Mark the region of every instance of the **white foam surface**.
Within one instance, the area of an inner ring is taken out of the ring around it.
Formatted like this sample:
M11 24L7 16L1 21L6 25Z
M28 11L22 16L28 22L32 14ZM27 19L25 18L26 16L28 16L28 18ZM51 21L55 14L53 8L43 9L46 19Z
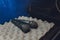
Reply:
M30 32L25 34L26 33L24 33L17 27L13 24L14 23L9 22L7 23L6 21L4 25L0 25L0 40L39 40L44 34L45 36L45 33L49 31L49 29L53 27L54 25L55 24L51 22L51 23L46 22L48 21L43 21L40 19L38 20L37 18L27 17L21 16L23 17L18 17L19 21L20 19L27 20L31 20L32 22L32 20L37 22L38 24L38 28L36 29L31 29L31 31Z

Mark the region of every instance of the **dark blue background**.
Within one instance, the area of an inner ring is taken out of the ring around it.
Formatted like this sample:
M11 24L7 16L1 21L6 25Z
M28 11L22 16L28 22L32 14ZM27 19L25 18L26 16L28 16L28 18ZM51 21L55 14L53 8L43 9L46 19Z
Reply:
M29 16L29 14L27 12L27 6L29 5L30 1L28 0L0 0L0 22L2 25L5 21L9 21L9 20L19 16Z

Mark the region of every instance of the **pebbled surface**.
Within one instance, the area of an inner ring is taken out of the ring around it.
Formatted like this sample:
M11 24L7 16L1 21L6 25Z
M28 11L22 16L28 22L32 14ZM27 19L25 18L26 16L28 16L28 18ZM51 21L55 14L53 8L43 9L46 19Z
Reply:
M12 23L11 22L11 21L7 23L8 22L3 23L5 24L3 25L0 24L0 40L38 40L43 36L44 36L47 31L50 31L48 30L54 26L54 23L49 23L46 21L42 21L40 18L39 20L35 18L30 17L26 17L22 16L22 17L17 18L20 20L20 19L29 20L33 20L37 22L38 24L38 28L36 29L30 29L32 30L28 33L26 33L26 34L22 32L19 28Z

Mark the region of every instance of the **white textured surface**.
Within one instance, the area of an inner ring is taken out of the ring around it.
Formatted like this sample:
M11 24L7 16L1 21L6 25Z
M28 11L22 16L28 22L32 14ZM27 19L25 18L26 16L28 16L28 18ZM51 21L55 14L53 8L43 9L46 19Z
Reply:
M44 35L45 35L46 32L50 30L49 29L53 27L54 25L54 23L49 23L46 21L42 21L41 19L37 20L36 18L28 17L30 18L26 17L22 16L23 17L19 17L18 19L31 20L33 20L37 22L39 27L36 29L31 29L31 31L30 32L25 34L18 28L13 24L11 22L7 23L6 21L4 25L0 25L0 40L39 40L39 38L40 38Z

